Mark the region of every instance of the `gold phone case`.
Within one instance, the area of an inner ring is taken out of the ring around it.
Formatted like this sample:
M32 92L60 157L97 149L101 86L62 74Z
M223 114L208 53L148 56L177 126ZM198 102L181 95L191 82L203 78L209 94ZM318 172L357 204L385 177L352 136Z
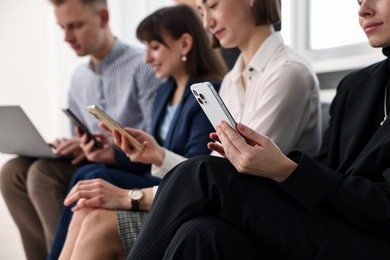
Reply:
M110 130L117 130L120 134L124 136L128 139L129 143L133 148L138 150L139 151L143 150L143 145L141 144L132 136L126 131L115 121L96 105L89 105L91 106L87 106L87 110L92 114L99 120L103 122Z

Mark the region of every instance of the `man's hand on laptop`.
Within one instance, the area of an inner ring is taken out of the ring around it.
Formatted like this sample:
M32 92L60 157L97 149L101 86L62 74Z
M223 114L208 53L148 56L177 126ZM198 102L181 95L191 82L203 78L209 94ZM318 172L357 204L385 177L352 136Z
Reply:
M54 140L54 142L50 144L54 149L55 153L59 155L60 156L70 156L74 157L71 162L74 166L78 164L85 159L85 155L80 147L80 142L78 138L76 137L72 137L74 138L63 138Z

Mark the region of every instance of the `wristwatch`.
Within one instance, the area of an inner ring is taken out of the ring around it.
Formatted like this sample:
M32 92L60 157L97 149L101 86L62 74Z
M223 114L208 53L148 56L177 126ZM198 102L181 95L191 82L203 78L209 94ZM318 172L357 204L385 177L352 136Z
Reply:
M129 191L128 195L130 198L131 199L132 211L137 211L139 210L139 206L140 202L143 197L144 194L143 193L140 189L133 189Z

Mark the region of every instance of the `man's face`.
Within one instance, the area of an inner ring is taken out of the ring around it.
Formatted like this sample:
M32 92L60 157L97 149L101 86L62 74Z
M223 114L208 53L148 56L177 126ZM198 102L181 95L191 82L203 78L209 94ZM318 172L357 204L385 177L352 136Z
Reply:
M64 40L68 43L78 56L83 56L93 54L99 51L103 41L105 27L103 24L101 16L99 11L93 7L82 4L80 0L67 0L62 4L55 7L55 14L57 22L64 32Z

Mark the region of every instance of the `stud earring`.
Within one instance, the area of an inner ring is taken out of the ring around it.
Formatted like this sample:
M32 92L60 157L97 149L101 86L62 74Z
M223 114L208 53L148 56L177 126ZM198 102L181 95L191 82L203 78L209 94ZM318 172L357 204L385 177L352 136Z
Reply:
M183 55L181 58L181 61L186 62L187 60L187 56Z

